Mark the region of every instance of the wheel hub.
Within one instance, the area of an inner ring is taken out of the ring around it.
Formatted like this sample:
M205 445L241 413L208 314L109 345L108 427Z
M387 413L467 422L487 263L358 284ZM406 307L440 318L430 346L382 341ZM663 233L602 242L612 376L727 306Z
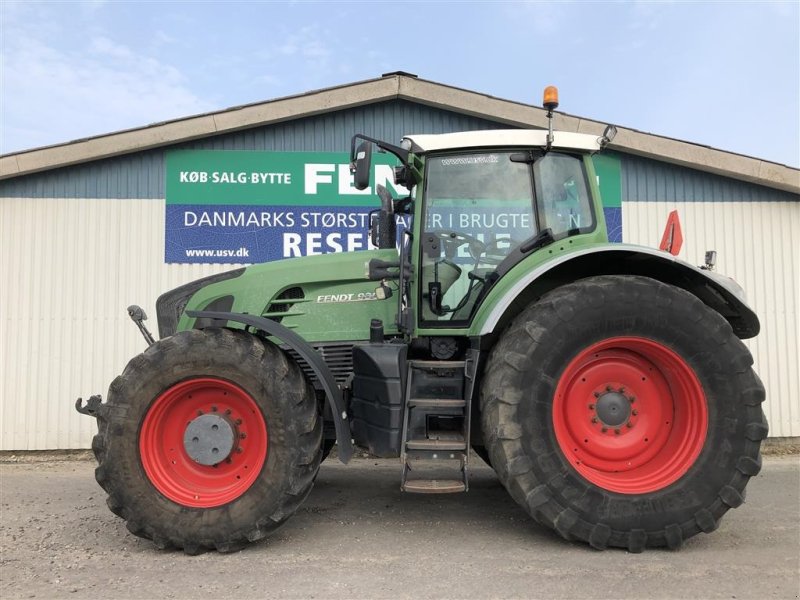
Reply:
M184 448L189 457L198 464L209 466L217 464L229 457L234 447L237 437L235 426L223 416L216 414L203 414L192 420L185 429L183 440Z
M628 422L631 415L631 411L630 400L619 391L607 391L598 397L596 404L596 412L598 417L603 424L609 427L617 427Z

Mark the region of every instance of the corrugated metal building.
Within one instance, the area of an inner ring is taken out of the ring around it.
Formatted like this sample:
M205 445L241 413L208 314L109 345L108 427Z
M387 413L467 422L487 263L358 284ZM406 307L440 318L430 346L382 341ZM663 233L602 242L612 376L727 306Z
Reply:
M345 152L354 132L393 141L408 133L438 133L464 130L546 126L545 110L396 73L372 80L40 149L0 156L0 450L88 448L95 424L73 411L74 398L102 391L133 355L143 349L143 341L125 313L125 307L138 302L152 315L157 295L189 280L228 269L231 265L165 264L165 155L173 149ZM681 258L698 264L707 248L719 251L718 270L742 283L762 323L762 335L748 342L767 390L765 409L773 437L800 437L800 317L800 259L797 241L800 228L800 173L797 169L622 127L610 150L620 163L620 198L624 241L656 247L670 209L679 209L686 239ZM560 113L556 117L556 129L601 134L604 124Z

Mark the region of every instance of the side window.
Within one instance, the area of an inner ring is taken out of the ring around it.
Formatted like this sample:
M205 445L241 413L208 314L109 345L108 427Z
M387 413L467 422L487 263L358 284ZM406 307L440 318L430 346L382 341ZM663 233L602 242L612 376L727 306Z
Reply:
M528 164L510 161L510 152L491 152L432 157L427 160L425 199L425 213L422 230L421 317L423 321L463 321L469 318L487 277L517 245L530 238L536 231L530 170Z
M544 221L542 228L549 227L555 235L577 230L587 230L593 227L594 221L582 163L580 159L570 156L551 152L534 164L534 179L536 186L537 199L541 204Z

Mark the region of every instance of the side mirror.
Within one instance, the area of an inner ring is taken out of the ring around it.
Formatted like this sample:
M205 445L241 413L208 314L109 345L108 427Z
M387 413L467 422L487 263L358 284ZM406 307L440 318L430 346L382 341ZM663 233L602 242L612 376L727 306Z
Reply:
M363 190L369 187L371 169L372 147L372 143L364 140L357 148L351 164L351 170L354 174L354 186L359 190Z

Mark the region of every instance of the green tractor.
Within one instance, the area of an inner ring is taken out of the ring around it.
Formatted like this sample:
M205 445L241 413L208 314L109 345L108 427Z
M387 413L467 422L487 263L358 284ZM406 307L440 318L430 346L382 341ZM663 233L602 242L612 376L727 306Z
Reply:
M411 493L467 492L471 448L489 464L517 503L532 517L569 540L639 552L648 547L679 547L689 536L714 530L725 512L742 504L747 481L761 470L760 445L769 430L760 406L766 395L742 340L759 334L759 323L738 285L706 265L695 268L663 250L609 242L592 158L616 133L612 126L601 136L552 131L553 98L546 99L550 130L507 130L407 136L398 146L356 134L351 147L351 168L357 189L370 188L373 148L396 155L395 184L414 193L398 200L383 186L374 186L381 202L369 224L374 249L258 264L195 281L162 295L157 302L159 341L145 329L141 308L128 309L150 345L111 384L105 404L98 395L76 408L97 418L99 431L91 444L98 462L95 477L108 494L108 505L136 535L192 554L210 549L230 551L269 535L295 512L311 490L322 461L336 441L339 461L348 463L356 445L379 457L399 457L400 488Z

